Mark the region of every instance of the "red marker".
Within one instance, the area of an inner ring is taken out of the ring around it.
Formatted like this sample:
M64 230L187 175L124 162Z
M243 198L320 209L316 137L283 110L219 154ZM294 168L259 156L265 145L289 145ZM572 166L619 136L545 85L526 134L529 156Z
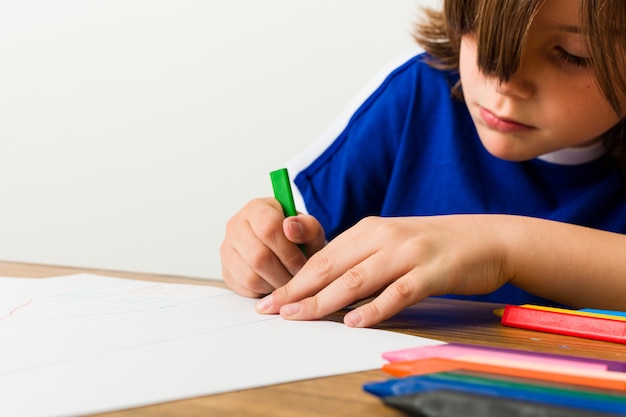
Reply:
M534 306L530 307L506 305L501 320L502 325L507 326L545 332L605 341L626 344L626 321L622 318L611 318L577 314L576 312L570 313L563 309L558 310L549 308L542 308Z

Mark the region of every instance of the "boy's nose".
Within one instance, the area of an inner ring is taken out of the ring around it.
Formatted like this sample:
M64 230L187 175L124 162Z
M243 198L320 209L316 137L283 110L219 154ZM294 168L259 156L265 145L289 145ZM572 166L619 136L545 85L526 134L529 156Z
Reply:
M520 99L528 99L533 96L535 89L533 81L528 77L528 73L523 72L521 68L507 81L503 81L495 80L496 86L496 90L499 94L516 97Z

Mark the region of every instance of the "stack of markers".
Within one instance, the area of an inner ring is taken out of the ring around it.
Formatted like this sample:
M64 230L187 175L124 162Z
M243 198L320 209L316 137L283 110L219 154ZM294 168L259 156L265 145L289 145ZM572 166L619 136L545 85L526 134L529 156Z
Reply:
M519 350L459 344L443 344L389 352L382 355L388 362L382 370L399 378L365 384L364 390L379 397L387 404L401 410L408 415L426 417L504 417L525 416L560 417L626 416L626 362L609 361L551 354L533 353Z

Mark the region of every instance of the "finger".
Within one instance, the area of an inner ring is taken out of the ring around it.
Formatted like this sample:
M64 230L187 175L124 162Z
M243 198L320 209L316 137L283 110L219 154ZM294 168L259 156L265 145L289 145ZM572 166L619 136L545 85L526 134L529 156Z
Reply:
M298 247L285 236L282 225L285 220L279 203L275 199L270 199L265 207L260 209L256 216L257 221L248 224L255 239L248 244L253 245L258 241L265 246L264 250L257 246L246 250L253 268L260 275L272 280L271 274L278 269L282 270L280 275L277 279L283 286L285 282L283 270L288 272L290 279L306 262L306 257Z
M283 305L294 303L312 296L320 291L343 274L353 266L357 265L377 251L377 247L368 236L368 227L357 227L358 225L341 234L331 241L322 249L313 255L291 281L284 286L279 288L257 304L257 311L261 313L276 314ZM354 242L364 242L355 248ZM358 224L363 225L363 221Z
M378 250L367 250L359 254L358 259L363 259L355 265L350 267L335 279L326 279L327 284L321 289L315 293L282 305L280 298L282 290L298 291L297 283L295 279L285 287L274 292L279 294L275 301L275 306L283 317L298 320L309 320L323 317L357 301L377 293L391 282L405 274L410 265L396 252L383 248ZM351 261L346 265L352 265Z
M313 320L321 318L339 310L344 307L353 303L358 300L365 298L375 292L380 284L376 282L370 275L371 271L368 270L367 261L351 268L316 294L294 303L286 304L279 308L279 312L283 318L294 320Z
M281 257L281 260L293 276L297 274L307 261L307 258L319 251L326 244L324 231L320 223L313 216L302 214L297 216L287 217L283 222L283 230L287 239L297 245L299 250L295 252L290 251L284 255L289 255L289 258Z
M250 286L256 279L261 280L269 284L270 288L263 293L266 294L277 288L284 286L292 277L292 274L278 258L273 250L257 238L253 237L244 239L236 250L241 260L241 264L250 270L251 275L245 275L237 279L246 281Z
M292 276L275 256L271 249L266 246L254 233L244 209L241 214L228 220L226 227L226 239L220 248L222 263L226 272L225 281L235 290L240 293L249 294L253 292L259 295L266 294L276 288L285 284ZM271 216L277 209L267 204L260 204L256 202L254 206L254 212L258 211L265 216ZM279 216L277 225L279 230L282 220ZM253 207L251 202L248 207ZM270 284L265 286L264 282Z
M257 311L264 313L276 314L283 305L288 304L302 300L315 294L321 290L345 272L351 264L350 260L356 256L359 252L353 251L348 259L343 260L335 254L340 251L341 246L338 239L328 244L325 248L314 254L297 274L285 285L277 289L257 305Z
M222 250L222 277L228 288L243 296L250 297L258 297L270 293L275 288L253 271L243 260L238 253L230 248Z
M297 216L287 217L283 223L283 230L287 238L292 242L299 244L306 244L310 247L316 249L315 252L325 245L325 236L323 228L317 219L310 215L304 214L300 214Z
M257 303L256 308L257 312L267 314L277 314L282 306L297 301L301 300L316 293L326 286L329 282L330 274L323 274L319 275L315 272L320 272L326 263L330 261L321 251L309 259L309 260L299 272L287 283L284 286L280 287Z
M390 283L405 274L409 265L395 252L383 248L368 256L360 263L352 267L316 294L300 301L282 306L279 311L283 317L298 320L309 320L323 317L349 305L378 293Z
M432 294L422 285L423 281L414 276L408 274L396 280L389 285L375 298L369 302L360 306L344 315L344 323L351 327L371 327L395 315L407 307L420 301Z

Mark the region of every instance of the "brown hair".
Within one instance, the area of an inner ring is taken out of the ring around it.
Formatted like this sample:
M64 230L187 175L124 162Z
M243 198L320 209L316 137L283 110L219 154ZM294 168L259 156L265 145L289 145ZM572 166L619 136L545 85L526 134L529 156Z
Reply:
M482 72L503 81L509 80L517 70L529 28L545 0L444 0L442 10L424 9L425 19L415 24L414 39L433 57L429 62L432 66L447 70L458 71L460 42L463 35L471 33L477 38L477 65ZM616 113L622 117L620 122L603 135L606 148L626 168L626 71L626 0L579 0L581 33L586 40L592 70L599 88ZM453 90L458 97L462 97L459 83Z

